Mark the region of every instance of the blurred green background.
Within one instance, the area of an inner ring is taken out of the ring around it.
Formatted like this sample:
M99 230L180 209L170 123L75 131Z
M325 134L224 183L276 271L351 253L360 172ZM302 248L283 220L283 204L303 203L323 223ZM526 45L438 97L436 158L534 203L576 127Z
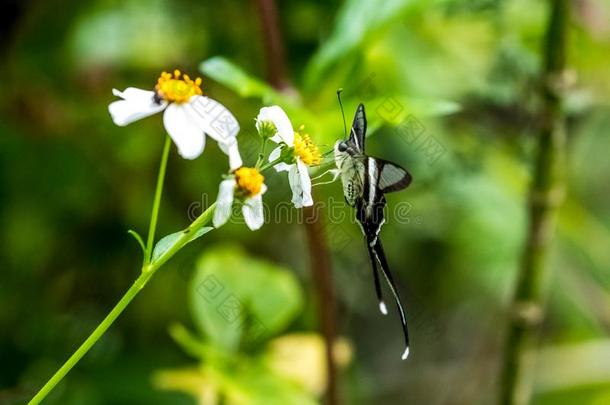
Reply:
M246 163L255 163L254 118L261 106L279 102L325 151L344 133L334 90L343 87L348 123L358 102L366 103L370 125L369 152L407 166L416 178L410 189L387 197L391 213L381 235L407 308L412 339L410 360L401 362L402 338L396 313L383 318L378 311L366 252L358 227L350 221L326 221L324 228L331 252L337 303L337 330L344 340L344 365L339 374L340 398L348 404L488 404L495 399L507 306L519 263L526 227L526 198L532 165L534 138L538 130L540 49L547 18L546 2L518 0L277 1L291 89L285 97L262 83L271 61L265 55L261 22L255 2L232 0L221 2L177 0L11 0L3 4L0 79L0 404L25 403L91 331L137 277L141 261L139 249L126 230L146 231L163 137L160 115L118 129L107 113L112 88L152 88L160 71L177 68L204 79L204 93L228 106L241 123L240 148ZM272 218L273 207L291 198L286 178L268 174L268 224L256 233L234 222L195 241L165 266L102 339L49 397L48 404L182 404L207 403L202 387L224 387L226 400L234 391L256 400L241 403L309 403L317 400L325 379L320 364L299 359L287 362L289 371L305 370L304 384L264 379L256 367L273 357L273 341L292 354L316 353L318 322L305 230L292 207L291 218ZM568 63L576 82L567 94L569 142L568 197L562 209L549 264L548 315L541 332L541 353L535 374L535 404L610 404L610 158L610 103L610 0L573 0ZM181 229L215 197L220 176L227 168L226 158L212 141L193 163L171 153L159 227L159 236ZM221 353L233 326L205 316L210 303L196 294L202 278L212 272L264 324L266 335L227 361ZM339 183L315 188L317 201L333 201L346 216ZM197 364L217 364L214 377Z

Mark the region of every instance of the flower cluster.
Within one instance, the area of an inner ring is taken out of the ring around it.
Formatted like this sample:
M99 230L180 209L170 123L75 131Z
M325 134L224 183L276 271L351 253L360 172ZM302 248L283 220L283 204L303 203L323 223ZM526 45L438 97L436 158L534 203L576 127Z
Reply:
M290 120L282 108L276 105L262 108L257 116L255 126L261 138L261 156L263 156L265 144L269 140L277 144L266 160L259 160L253 168L244 166L238 149L237 136L240 128L236 118L226 107L214 100L203 95L201 78L192 79L176 69L173 73L161 72L153 91L129 87L123 91L113 90L113 95L122 98L109 104L109 111L116 126L125 126L139 119L164 111L163 120L166 131L176 145L179 154L186 159L195 159L201 155L205 146L206 135L214 139L229 159L229 171L221 181L213 221L215 227L221 226L231 218L233 204L239 203L246 225L253 230L259 229L264 223L264 214L262 196L267 190L262 172L272 167L278 172L287 172L294 206L298 208L313 205L309 168L321 164L321 153L302 125L296 132Z

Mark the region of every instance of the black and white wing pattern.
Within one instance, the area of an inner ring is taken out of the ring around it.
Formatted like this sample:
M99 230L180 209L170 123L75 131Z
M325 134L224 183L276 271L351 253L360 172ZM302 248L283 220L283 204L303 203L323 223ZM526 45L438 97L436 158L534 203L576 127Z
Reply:
M408 171L401 167L391 162L376 158L364 156L363 160L363 189L359 206L363 209L362 215L357 216L366 234L374 237L373 243L376 240L381 228L385 221L384 214L384 209L386 205L384 194L388 192L398 191L407 187L411 183L412 178Z
M351 129L349 138L347 142L349 147L354 147L357 154L363 154L365 149L365 139L367 127L367 123L364 105L361 102L358 106L356 111Z
M343 188L344 196L348 205L354 207L357 201L362 195L365 178L365 167L366 157L364 154L364 146L367 124L364 105L360 104L357 108L348 140L340 141L335 145L335 162L340 172Z
M356 218L363 232L372 267L375 280L375 288L379 304L380 311L385 315L387 311L380 286L377 263L381 269L381 273L387 282L398 309L405 342L405 349L401 359L406 359L409 353L409 339L407 322L404 308L388 264L379 236L380 230L385 221L384 213L386 202L384 191L395 191L407 187L411 180L409 173L393 163L366 156L364 163L364 176L362 196L356 201Z
M374 159L378 174L378 183L377 185L381 192L385 193L397 191L401 190L409 186L412 180L411 174L405 169L394 163L380 159Z
M347 140L337 142L335 146L335 161L340 173L343 186L344 196L348 204L356 208L356 218L363 232L373 272L375 284L375 289L379 303L380 310L385 316L387 309L382 294L380 282L379 267L384 278L388 284L398 308L405 341L405 350L401 358L406 359L409 353L409 338L405 312L395 284L379 237L380 229L385 222L384 211L386 204L385 193L401 190L409 186L412 180L410 173L405 169L394 163L365 155L365 140L367 124L364 105L360 104L357 108L351 130Z

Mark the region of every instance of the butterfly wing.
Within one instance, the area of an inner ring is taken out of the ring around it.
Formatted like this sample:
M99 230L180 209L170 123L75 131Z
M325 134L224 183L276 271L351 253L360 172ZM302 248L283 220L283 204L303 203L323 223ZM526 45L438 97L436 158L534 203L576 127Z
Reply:
M357 200L356 209L356 218L364 234L375 278L375 287L381 312L385 314L385 306L379 285L377 262L381 270L381 273L387 281L398 308L405 341L405 350L402 357L405 360L409 352L409 340L406 316L386 258L379 237L380 229L385 222L384 211L386 204L384 192L397 190L407 187L411 180L411 177L406 170L390 162L370 157L365 157L364 164L364 176L362 196Z
M412 179L411 175L403 168L391 162L380 159L367 156L362 156L359 171L362 181L360 182L362 189L356 197L360 197L357 202L358 211L357 218L361 225L365 234L372 238L376 238L380 231L381 227L385 222L384 213L386 202L384 193L400 190L405 188L411 183Z
M402 355L402 360L406 360L409 354L410 344L409 339L409 335L406 316L404 308L401 299L389 268L389 266L380 240L378 238L372 248L375 256L379 262L381 269L391 291L398 309L403 333L405 349Z
M364 104L360 103L357 108L355 114L349 137L347 142L350 147L359 154L364 153L365 143L365 139L367 127L367 123Z
M363 232L368 239L369 243L373 244L379 234L381 227L385 222L384 211L386 202L383 191L379 188L380 174L383 167L377 159L366 156L363 159L363 176L361 197L357 201L357 208L356 217L361 226Z
M407 170L396 164L388 161L376 158L372 158L377 169L378 177L377 186L381 192L385 193L397 191L401 190L409 186L412 181L412 176Z
M335 148L335 162L341 174L344 196L348 205L355 206L357 201L362 195L364 187L365 175L365 163L367 158L364 154L364 141L366 133L367 124L364 106L361 102L357 107L349 137L344 143L347 147L343 149L337 147L342 142L338 142Z

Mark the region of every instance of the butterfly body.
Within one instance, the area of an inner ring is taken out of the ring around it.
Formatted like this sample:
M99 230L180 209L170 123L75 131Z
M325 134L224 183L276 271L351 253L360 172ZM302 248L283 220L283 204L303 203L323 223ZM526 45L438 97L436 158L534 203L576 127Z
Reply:
M364 105L360 104L357 109L348 139L336 142L334 150L335 160L343 186L344 196L347 203L356 209L356 218L365 238L366 245L374 275L375 287L381 312L387 315L387 310L383 300L380 282L378 265L394 296L399 312L404 333L406 349L401 358L406 359L409 351L409 339L405 313L378 235L385 220L384 212L386 204L385 193L404 189L411 183L412 177L405 169L391 162L366 155L364 147L367 124Z
M339 141L335 146L335 162L339 170L343 186L344 196L348 204L353 207L355 206L358 199L362 196L363 190L363 184L360 182L350 180L354 178L363 178L365 174L365 164L364 164L366 157L363 155L350 154L348 150L341 152L338 148L340 144Z

